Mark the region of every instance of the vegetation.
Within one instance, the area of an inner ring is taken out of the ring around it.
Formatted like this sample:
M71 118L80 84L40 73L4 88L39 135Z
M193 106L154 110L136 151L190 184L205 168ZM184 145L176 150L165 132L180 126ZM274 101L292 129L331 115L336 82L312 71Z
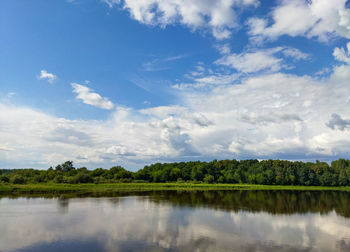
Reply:
M72 161L67 161L47 170L26 169L4 170L0 170L0 185L12 184L16 185L27 184L55 183L58 184L77 184L92 183L96 184L115 183L132 183L151 182L155 183L164 182L177 182L177 185L185 182L194 184L199 183L214 184L218 183L223 184L243 184L266 185L313 186L350 186L350 160L340 159L329 164L325 162L295 162L280 160L265 160L261 161L255 160L226 160L206 162L197 161L193 162L167 163L158 163L147 166L135 172L128 171L120 166L116 166L109 169L98 168L93 170L89 170L84 167L78 169L74 167Z
M350 187L333 187L311 186L290 186L268 185L231 184L182 183L123 183L101 184L93 184L89 183L83 184L68 184L62 183L58 184L52 183L24 184L8 184L0 184L0 195L41 196L45 196L49 195L56 196L72 197L83 196L119 196L120 193L142 192L146 193L152 191L192 191L252 191L319 191L333 191L350 192Z

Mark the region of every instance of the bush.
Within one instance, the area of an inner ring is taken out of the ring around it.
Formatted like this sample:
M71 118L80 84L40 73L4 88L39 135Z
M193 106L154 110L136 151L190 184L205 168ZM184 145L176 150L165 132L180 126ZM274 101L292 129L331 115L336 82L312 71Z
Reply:
M225 180L223 176L220 176L218 180L218 183L225 183Z
M14 184L25 184L25 180L22 176L18 175L14 175L11 179L11 182Z
M33 179L32 179L34 183L41 183L46 182L44 177L43 177L39 175L35 175Z
M57 183L63 183L64 181L64 179L62 175L58 175L54 178L54 182Z
M208 174L206 174L204 178L204 182L207 183L213 183L214 181L214 177L212 175Z
M150 181L144 180L133 180L133 183L147 183Z
M75 182L74 177L65 177L64 181L65 179L65 183L72 184L76 183Z
M9 177L5 175L1 175L0 178L0 182L7 183L11 182L10 181Z
M179 183L185 183L185 182L182 178L178 178L176 182Z
M94 179L90 176L84 173L81 173L77 174L74 178L74 182L77 183L93 183L94 181Z
M122 178L124 179L120 179L119 182L122 183L131 183L132 181L132 179L130 178Z

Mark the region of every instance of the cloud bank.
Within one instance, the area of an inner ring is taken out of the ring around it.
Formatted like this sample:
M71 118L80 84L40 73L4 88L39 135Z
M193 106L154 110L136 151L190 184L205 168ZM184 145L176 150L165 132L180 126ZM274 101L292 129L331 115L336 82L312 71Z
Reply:
M267 72L256 76L246 77L236 84L211 85L210 91L206 88L192 88L195 82L177 91L183 101L181 105L153 107L137 110L126 107L116 106L108 120L71 120L60 118L32 109L4 104L0 104L0 136L1 140L0 152L6 163L21 166L25 164L29 165L50 166L67 159L75 160L79 165L93 166L97 164L108 166L116 163L123 164L130 168L140 168L143 164L161 161L218 158L264 158L279 157L304 159L329 158L346 155L350 147L349 113L350 97L349 79L350 67L347 63L334 67L333 72L329 78L320 80L311 76L300 76L289 74ZM72 85L79 98L85 103L107 109L113 109L112 103L83 85L73 83Z

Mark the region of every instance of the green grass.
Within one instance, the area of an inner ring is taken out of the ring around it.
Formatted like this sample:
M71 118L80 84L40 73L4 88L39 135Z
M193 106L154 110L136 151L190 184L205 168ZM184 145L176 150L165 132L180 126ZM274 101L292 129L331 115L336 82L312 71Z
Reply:
M44 184L28 184L24 185L4 184L0 184L0 194L12 195L25 194L54 194L77 193L101 193L121 192L144 191L173 190L252 190L294 190L323 191L327 190L338 191L350 191L350 187L333 187L311 186L290 186L268 185L237 184L206 184L202 183L198 184L194 183L127 183L105 184L60 184L46 183Z

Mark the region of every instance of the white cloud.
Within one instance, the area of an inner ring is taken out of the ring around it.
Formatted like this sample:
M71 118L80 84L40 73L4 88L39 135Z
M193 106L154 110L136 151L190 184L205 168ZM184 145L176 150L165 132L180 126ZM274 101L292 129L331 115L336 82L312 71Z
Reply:
M273 55L274 51L264 50L266 51L259 51L236 54L235 53L224 56L215 62L216 64L221 65L229 66L236 69L241 72L248 73L257 72L262 70L277 71L282 68L282 59L278 58Z
M299 50L295 48L286 48L281 52L287 57L288 57L292 58L296 60L306 60L310 59L310 55L306 53L304 53Z
M342 131L336 132L326 126L332 114L337 112L346 118L350 117L348 110L349 106L350 91L347 87L347 83L343 82L343 84L330 82L320 83L308 77L301 77L277 73L250 78L239 85L227 86L219 86L209 93L199 93L187 95L188 106L195 111L199 111L214 124L206 129L206 138L196 136L194 142L198 146L203 146L202 151L208 146L207 155L213 143L219 144L239 157L250 157L255 156L270 157L274 155L280 155L304 157L322 155L330 156L340 154L345 154L350 146L350 141L345 141L350 135L349 131Z
M51 73L49 73L45 70L41 70L40 73L41 74L37 77L40 79L46 79L49 83L53 83L57 78L57 76Z
M270 18L252 18L247 22L250 27L250 35L260 37L264 37L274 39L282 35L297 36L316 37L323 41L328 40L330 36L334 35L347 38L350 38L350 10L345 7L346 0L313 0L309 1L301 0L290 0L292 1L282 0L279 5L274 8L270 14L272 23L270 26Z
M350 42L348 43L347 44L347 49L341 48L335 48L333 52L333 56L339 61L346 62L344 63L350 64Z
M182 251L242 251L242 248L251 251L298 251L302 250L345 251L349 247L350 226L350 220L341 216L342 214L328 208L321 213L317 212L302 214L274 214L264 208L260 211L253 207L244 210L231 210L210 206L193 208L189 211L179 207L172 206L170 202L165 199L160 201L151 197L120 197L114 200L107 198L101 198L97 202L81 199L64 199L63 204L61 199L50 199L30 198L26 199L26 205L32 206L24 210L20 208L18 200L1 199L3 212L16 212L16 218L9 218L7 214L2 215L1 224L0 251L23 251L37 248L42 244L51 244L64 241L69 241L78 234L82 242L76 244L87 244L83 241L96 240L102 251L125 251L125 243L130 242L130 237L137 241L143 241L144 250L162 251L177 248ZM257 232L257 230L268 230L268 232ZM50 225L50 223L59 223L59 225ZM309 205L314 206L318 201Z
M350 147L350 90L349 86L350 72L350 65L346 64L335 66L327 79L316 79L310 76L301 76L273 72L274 66L281 69L281 62L277 61L279 65L272 64L262 69L270 71L252 76L247 75L242 79L240 74L225 73L205 75L190 79L192 83L177 86L176 92L181 100L178 105L153 107L137 110L125 107L116 107L107 120L71 120L54 116L28 108L18 107L0 103L0 130L2 167L25 167L37 165L47 167L71 159L82 165L107 167L116 163L139 169L145 164L160 161L218 158L269 158L273 157L307 159L325 158L330 159L347 154ZM72 83L73 90L84 103L106 109L112 109L114 104L82 84ZM302 53L291 48L279 47L263 50L263 53L276 58L279 54L297 59L309 58ZM347 62L348 52L344 49L336 49L334 57L341 61ZM252 72L259 68L255 65L251 66L242 61L241 66L237 64L233 65L242 71ZM201 63L199 71L207 73ZM247 57L242 53L241 58Z
M215 46L216 48L219 52L221 54L225 55L230 53L231 52L230 45L227 43L223 44L220 44Z
M71 84L73 88L73 92L77 94L76 98L81 100L84 102L83 103L87 104L104 109L110 110L114 108L114 104L106 98L105 97L101 97L99 94L94 92L89 88L80 84L76 83L71 83Z
M230 37L232 30L236 28L238 24L238 20L235 9L247 7L255 7L259 5L258 0L151 0L147 1L141 0L126 0L122 1L108 0L102 0L111 7L117 4L122 4L123 8L129 11L130 14L133 18L141 23L149 25L159 25L163 27L172 24L179 23L188 27L193 30L204 28L209 29L217 39L226 39Z
M131 167L138 168L147 163L185 159L218 158L269 158L277 156L281 158L315 159L322 157L330 159L347 154L350 147L350 132L349 128L350 108L350 90L348 86L350 66L336 66L329 80L317 80L310 77L278 73L265 74L253 77L249 77L234 85L213 85L212 90L184 88L178 90L183 101L181 105L153 107L139 110L118 106L109 119L104 121L90 120L70 120L49 115L32 109L0 104L0 130L2 161L4 167L12 165L18 167L39 165L45 167L70 159L75 161L80 165L107 167L116 163ZM101 98L91 99L91 90L76 83L74 87L88 102L104 107L100 102Z
M230 53L223 56L214 63L221 65L229 66L241 72L246 73L252 73L262 71L262 70L274 72L278 71L283 68L290 68L290 66L286 65L281 57L276 56L278 53L282 54L286 57L290 57L296 60L304 60L309 58L308 54L302 52L295 48L283 47L277 47L275 48L256 50L245 52L238 54L234 53Z

